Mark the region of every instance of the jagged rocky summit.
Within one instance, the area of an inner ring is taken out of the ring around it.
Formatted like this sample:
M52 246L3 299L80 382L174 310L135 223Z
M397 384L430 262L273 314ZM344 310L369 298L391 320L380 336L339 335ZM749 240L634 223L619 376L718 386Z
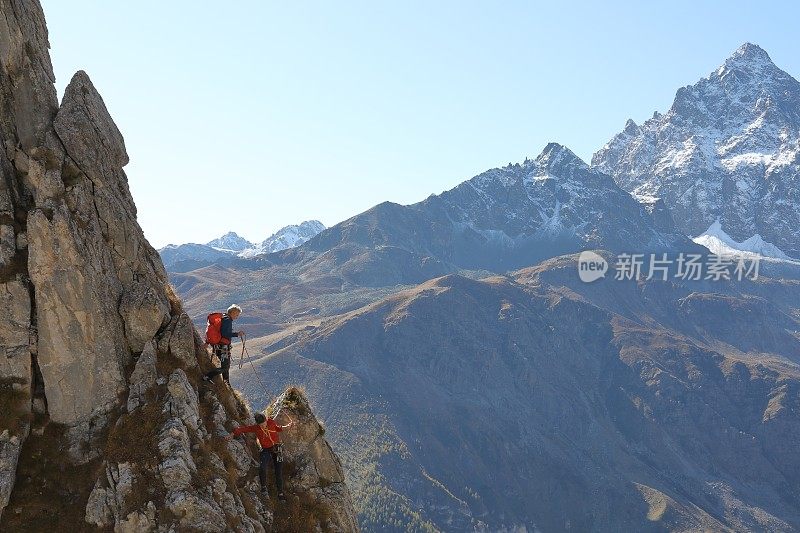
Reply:
M248 406L226 387L202 389L197 376L209 363L200 338L169 286L161 259L142 234L123 167L129 162L123 139L86 72L75 73L59 106L48 50L47 30L41 6L34 0L0 0L0 176L0 301L6 317L0 324L0 401L0 530L11 531L110 529L117 531L270 531L302 504L303 512L315 511L305 530L353 531L355 522L348 491L336 475L337 458L315 438L305 443L317 424L310 412L298 428L288 432L287 439L297 451L288 464L305 477L289 481L296 492L285 508L273 508L259 500L251 446L219 438L236 425L252 421ZM316 479L303 464L315 464L321 473ZM320 491L327 483L338 483L332 491Z
M800 222L800 96L800 82L774 64L767 53L757 45L746 43L713 72L693 85L678 90L671 108L663 114L657 112L640 126L630 119L624 129L592 157L592 166L613 176L620 186L647 203L661 200L672 212L678 228L684 235L699 235L718 219L723 230L739 243L757 235L791 257L800 257L800 235L796 230Z

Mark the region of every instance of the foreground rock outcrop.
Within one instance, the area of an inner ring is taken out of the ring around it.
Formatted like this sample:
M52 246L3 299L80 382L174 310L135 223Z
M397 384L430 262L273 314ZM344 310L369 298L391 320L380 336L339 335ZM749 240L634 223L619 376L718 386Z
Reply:
M48 50L47 31L41 7L36 0L0 0L0 231L0 304L5 311L0 333L0 529L9 531L82 530L93 527L118 531L269 531L286 510L277 511L260 500L252 446L221 439L236 425L253 421L248 406L225 385L201 387L197 379L209 360L199 336L169 286L163 265L136 222L136 210L123 169L128 159L123 139L86 72L75 73L59 106ZM328 479L336 488L328 490L321 477L290 481L296 497L303 499L319 519L307 523L311 530L352 531L356 529L350 499L340 471ZM303 465L322 444L310 439L306 453L303 435L291 436L298 451L290 464Z
M303 392L293 387L288 389L270 405L269 410L274 416L287 415L295 424L284 436L284 456L287 468L285 474L287 478L288 501L275 516L275 530L280 531L295 531L299 533L318 530L342 532L357 531L358 525L349 490L345 483L345 477L340 460L324 437L326 431L313 413Z

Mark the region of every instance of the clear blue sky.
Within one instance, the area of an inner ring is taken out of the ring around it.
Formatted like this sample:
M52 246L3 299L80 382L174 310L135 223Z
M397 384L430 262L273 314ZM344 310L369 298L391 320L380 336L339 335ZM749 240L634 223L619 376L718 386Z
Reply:
M231 229L252 240L260 240L281 226L316 217L329 226L385 200L408 204L452 187L486 169L536 156L549 140L565 144L586 160L631 118L640 123L657 110L667 110L677 89L709 74L745 40L765 47L777 65L796 77L800 76L799 6L794 2L681 2L377 1L159 1L43 0L59 94L76 69L87 70L125 137L131 161L126 168L144 232L157 248L171 242L204 242Z

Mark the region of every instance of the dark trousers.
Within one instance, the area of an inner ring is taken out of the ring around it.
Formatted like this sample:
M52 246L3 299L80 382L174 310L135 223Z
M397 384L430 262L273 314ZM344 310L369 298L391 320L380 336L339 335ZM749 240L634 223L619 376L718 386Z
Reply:
M262 489L266 489L267 485L267 471L269 462L271 461L274 467L276 484L278 493L283 492L282 465L282 454L278 446L273 446L273 447L261 450L260 454L259 475L259 479Z
M224 380L229 383L229 371L231 362L230 349L230 345L214 345L213 348L214 352L220 360L221 366L220 368L215 368L207 373L206 375L208 379L212 379L218 375L222 375Z

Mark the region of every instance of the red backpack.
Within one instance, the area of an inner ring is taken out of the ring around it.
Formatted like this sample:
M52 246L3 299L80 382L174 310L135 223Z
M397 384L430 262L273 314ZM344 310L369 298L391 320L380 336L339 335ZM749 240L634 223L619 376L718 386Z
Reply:
M208 315L207 320L206 336L205 343L215 345L222 344L230 344L229 340L223 338L221 332L221 328L223 317L223 313L216 312Z

